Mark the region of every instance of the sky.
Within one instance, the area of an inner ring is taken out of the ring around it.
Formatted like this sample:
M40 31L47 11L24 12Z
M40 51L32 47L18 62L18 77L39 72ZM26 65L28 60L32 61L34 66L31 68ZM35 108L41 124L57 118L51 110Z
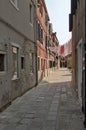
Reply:
M69 41L71 37L71 33L69 31L69 20L70 6L70 0L45 0L45 1L47 8L50 19L51 24L52 22L53 28L53 32L57 32L57 37L59 41L60 46L61 45L64 44Z

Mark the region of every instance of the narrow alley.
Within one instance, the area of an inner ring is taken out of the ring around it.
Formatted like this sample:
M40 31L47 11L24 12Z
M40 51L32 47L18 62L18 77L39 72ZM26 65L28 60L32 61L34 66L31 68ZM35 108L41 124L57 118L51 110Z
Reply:
M71 87L71 71L70 73L68 69L62 69L52 72L50 72L50 76L47 78L42 80L42 81L39 85L34 88L30 90L22 96L13 101L12 103L7 109L0 113L0 130L85 130L84 126L83 125L83 117L78 99L75 97L73 91Z

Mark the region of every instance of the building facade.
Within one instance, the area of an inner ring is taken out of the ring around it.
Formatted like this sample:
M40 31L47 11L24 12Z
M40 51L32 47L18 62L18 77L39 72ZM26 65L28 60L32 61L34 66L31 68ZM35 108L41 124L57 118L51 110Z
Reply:
M72 67L72 39L71 39L66 43L64 44L59 46L59 55L60 67L67 67L69 69L73 68Z
M79 100L81 103L83 112L85 113L85 126L86 124L86 95L85 78L85 66L86 62L85 60L86 44L86 2L85 0L81 1L83 0L71 0L71 14L69 16L70 23L69 24L69 31L72 31L72 46L73 56L72 54L73 60L73 66L72 79L73 79L72 81L74 89L79 98Z
M7 104L12 102L12 100L26 92L29 89L33 87L37 84L37 63L36 65L37 60L37 56L36 37L35 38L36 30L36 14L33 12L36 12L36 2L32 0L24 0L26 1L20 0L1 0L0 3L0 108L1 108Z
M37 48L38 62L38 81L40 81L45 75L46 77L47 62L47 48L46 43L47 29L47 23L48 19L47 21L48 15L46 5L44 0L37 0L37 11L36 9L37 17Z
M48 52L49 58L49 68L52 68L52 70L58 69L58 47L59 43L58 39L56 35L56 32L53 32L53 29L49 29L49 35L50 33L49 37L48 46L49 54ZM52 30L52 31L51 32L51 30Z

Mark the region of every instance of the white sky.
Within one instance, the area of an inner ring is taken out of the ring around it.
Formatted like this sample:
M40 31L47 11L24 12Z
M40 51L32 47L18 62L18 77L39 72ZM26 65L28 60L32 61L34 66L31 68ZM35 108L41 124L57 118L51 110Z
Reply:
M47 8L50 19L51 24L52 22L53 27L53 31L58 33L57 34L57 35L59 42L60 45L65 44L71 37L71 33L69 31L69 20L70 6L70 0L45 0L45 1Z

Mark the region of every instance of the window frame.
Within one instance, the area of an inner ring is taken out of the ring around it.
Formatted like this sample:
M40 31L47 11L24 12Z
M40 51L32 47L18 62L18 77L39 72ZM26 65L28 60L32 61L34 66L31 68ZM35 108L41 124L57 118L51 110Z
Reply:
M17 75L18 76L14 77L16 75L12 75L12 80L20 79L19 78L20 74L19 71L20 73L19 66L20 62L19 61L19 48L20 50L19 46L13 43L11 45L13 46L11 46L13 50L13 47L17 49ZM12 54L13 56L13 51L11 52ZM12 60L12 65L13 63L13 58ZM11 71L12 71L12 70L11 69Z
M4 70L2 71L0 71L0 74L4 74L6 71L6 52L2 51L0 51L0 54L3 54L4 56Z
M24 56L21 56L21 70L24 70L25 66L25 60ZM23 59L23 68L22 65L22 57Z
M37 4L40 4L40 0L37 0Z
M43 29L40 24L38 20L37 25L37 40L41 42L42 45L43 43Z
M40 71L40 57L38 55L38 71Z
M40 3L40 6L39 11L42 18L43 16L43 8L42 3Z

